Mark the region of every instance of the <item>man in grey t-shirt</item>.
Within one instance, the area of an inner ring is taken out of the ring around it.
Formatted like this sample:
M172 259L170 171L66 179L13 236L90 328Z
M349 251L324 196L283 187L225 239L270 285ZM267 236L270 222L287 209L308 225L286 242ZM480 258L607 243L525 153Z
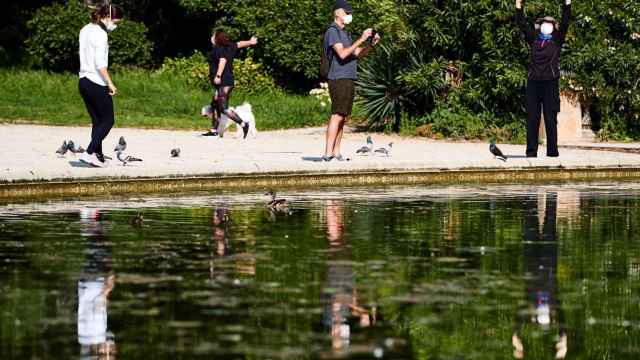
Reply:
M353 10L350 4L345 0L337 0L333 8L335 21L326 31L323 44L331 59L328 81L332 105L332 114L327 127L325 153L322 159L327 162L335 159L340 161L344 159L341 154L340 149L343 130L347 117L351 115L355 93L355 81L357 77L357 60L367 55L373 46L379 42L380 36L374 35L372 29L366 29L354 43L350 34L344 30L345 26L351 23ZM366 43L365 47L359 47Z

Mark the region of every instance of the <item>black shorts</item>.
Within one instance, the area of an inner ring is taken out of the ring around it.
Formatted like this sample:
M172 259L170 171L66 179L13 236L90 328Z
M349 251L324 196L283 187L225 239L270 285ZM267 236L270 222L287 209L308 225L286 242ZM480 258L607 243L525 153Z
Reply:
M351 115L355 96L355 82L351 79L328 80L330 96L332 104L332 114L338 114L346 117Z

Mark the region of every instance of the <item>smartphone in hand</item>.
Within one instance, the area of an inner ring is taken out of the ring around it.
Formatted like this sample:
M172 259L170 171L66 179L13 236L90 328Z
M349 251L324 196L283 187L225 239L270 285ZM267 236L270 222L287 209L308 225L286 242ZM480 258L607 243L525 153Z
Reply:
M374 41L377 34L376 30L372 30L372 33L371 36L366 40L370 43L368 44L373 44Z

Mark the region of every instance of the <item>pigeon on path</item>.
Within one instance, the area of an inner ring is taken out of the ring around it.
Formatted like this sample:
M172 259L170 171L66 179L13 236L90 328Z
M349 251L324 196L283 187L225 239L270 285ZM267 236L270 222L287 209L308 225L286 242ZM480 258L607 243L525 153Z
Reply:
M489 147L490 151L494 156L495 158L505 162L507 161L507 158L497 146L494 140L492 140Z
M388 148L382 147L373 151L376 153L381 154L387 157L389 157L390 156L393 145L393 142L391 142L390 144L389 142Z
M123 136L121 136L119 140L118 145L115 147L114 152L123 152L126 150L127 144Z
M116 155L117 155L117 158L125 167L128 163L133 162L141 162L144 160L128 155L124 155L123 152L119 151Z
M68 150L68 145L66 141L67 140L65 140L59 149L56 150L56 153L62 156L66 154Z
M367 141L367 144L356 151L357 154L360 154L365 155L370 154L373 150L373 142L371 136L367 136L366 143Z
M74 154L83 153L86 151L82 146L79 146L77 149L73 140L68 140L67 143L67 149Z

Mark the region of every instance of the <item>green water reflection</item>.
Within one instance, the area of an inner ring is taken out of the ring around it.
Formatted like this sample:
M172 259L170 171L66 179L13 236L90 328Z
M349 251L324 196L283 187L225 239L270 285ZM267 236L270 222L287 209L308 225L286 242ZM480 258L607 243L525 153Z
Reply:
M315 359L319 358L458 359L635 359L639 357L640 189L631 184L577 185L517 187L348 189L319 192L289 191L290 211L269 211L257 194L190 195L147 199L121 199L0 206L0 359L192 359Z

